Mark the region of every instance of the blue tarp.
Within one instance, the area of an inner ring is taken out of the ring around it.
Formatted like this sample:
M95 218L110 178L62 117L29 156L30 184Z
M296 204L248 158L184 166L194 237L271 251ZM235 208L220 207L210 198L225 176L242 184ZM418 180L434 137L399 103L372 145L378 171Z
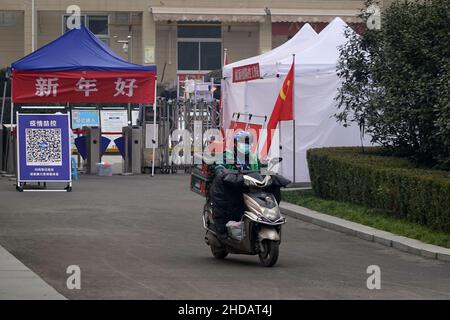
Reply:
M142 66L130 63L125 60L114 52L83 25L78 29L74 29L67 32L57 39L43 47L12 64L13 70L22 71L78 71L82 70L103 71L156 71L156 65L146 66Z

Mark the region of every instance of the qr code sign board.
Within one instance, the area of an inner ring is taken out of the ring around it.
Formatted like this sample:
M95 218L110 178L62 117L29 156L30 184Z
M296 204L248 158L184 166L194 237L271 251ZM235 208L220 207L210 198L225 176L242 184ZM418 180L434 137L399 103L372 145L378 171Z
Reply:
M62 145L61 128L42 128L37 129L33 128L28 128L25 130L26 140L26 164L29 166L62 166Z

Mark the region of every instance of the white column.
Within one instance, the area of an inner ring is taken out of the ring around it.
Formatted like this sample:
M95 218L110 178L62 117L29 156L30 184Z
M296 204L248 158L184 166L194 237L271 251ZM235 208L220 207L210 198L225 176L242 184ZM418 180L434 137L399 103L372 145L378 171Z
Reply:
M272 50L272 26L271 17L266 15L265 20L265 21L260 23L259 26L259 53L261 54L269 51Z
M156 63L155 57L156 33L156 25L153 19L153 14L147 11L142 11L142 48L143 52L142 57L142 64L147 65Z
M37 32L37 0L25 0L24 3L24 56L30 53L36 49L36 45L37 41L36 42ZM33 6L33 2L35 2L35 6ZM33 8L34 10L34 18L33 15Z

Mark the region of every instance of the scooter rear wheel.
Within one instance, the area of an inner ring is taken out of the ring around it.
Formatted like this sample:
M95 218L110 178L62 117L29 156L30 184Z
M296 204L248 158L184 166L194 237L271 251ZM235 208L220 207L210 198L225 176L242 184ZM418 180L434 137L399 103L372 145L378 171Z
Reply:
M216 259L225 259L228 254L228 253L225 249L217 247L217 246L212 245L210 246L212 254Z
M259 253L259 257L261 264L267 267L271 267L275 265L278 259L279 253L279 242L270 240L264 240L261 244L263 250Z

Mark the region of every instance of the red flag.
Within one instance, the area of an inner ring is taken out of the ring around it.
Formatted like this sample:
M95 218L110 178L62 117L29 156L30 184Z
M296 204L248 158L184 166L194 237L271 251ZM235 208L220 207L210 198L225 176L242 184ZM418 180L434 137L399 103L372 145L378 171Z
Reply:
M261 157L264 158L266 157L271 145L272 139L272 130L276 129L280 121L286 121L293 120L293 104L294 80L295 60L294 60L281 89L278 96L273 110L267 125L267 139L265 144L261 152Z

